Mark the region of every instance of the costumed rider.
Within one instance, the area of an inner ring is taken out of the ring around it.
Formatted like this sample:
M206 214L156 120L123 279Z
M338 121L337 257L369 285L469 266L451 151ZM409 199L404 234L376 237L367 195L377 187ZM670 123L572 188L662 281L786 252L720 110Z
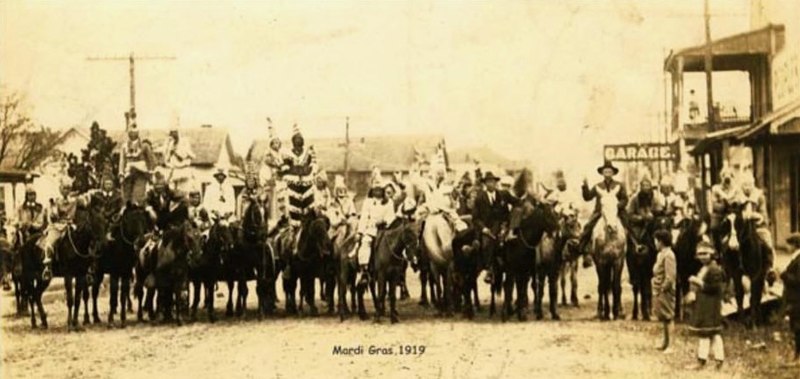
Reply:
M393 223L396 217L394 205L391 199L386 196L385 191L387 184L381 179L379 171L376 169L373 173L371 181L371 188L368 194L362 205L359 221L357 227L357 238L358 242L350 256L357 255L357 260L359 267L359 271L362 273L360 285L367 283L368 270L368 266L371 262L372 253L377 244L384 229Z
M269 199L267 194L259 185L259 176L254 164L248 164L245 173L245 187L241 192L238 199L238 206L236 216L238 220L243 220L246 212L251 205L257 206L260 210L260 214L263 219L260 221L266 221L268 218L268 213L270 210L268 204Z
M737 195L737 190L734 181L735 177L734 172L731 168L726 166L720 172L720 183L713 185L711 189L711 219L710 230L714 237L715 246L717 251L722 251L721 247L721 242L720 227L723 221L728 215L734 211L733 205Z
M63 177L60 181L60 197L51 201L51 205L47 212L48 225L43 235L36 244L44 253L44 258L43 262L44 268L42 275L44 280L48 280L52 278L52 260L58 256L55 253L55 246L58 240L67 233L67 228L71 228L71 230L76 230L75 220L76 212L78 207L87 207L90 201L91 197L97 190L91 190L84 194L78 195L72 191L72 181L67 177Z
M680 205L680 198L674 191L674 181L671 175L664 175L661 179L659 187L659 190L654 198L657 202L657 208L661 215L672 217L676 214L675 209L676 205Z
M267 118L268 124L269 148L263 159L260 163L259 175L260 183L268 194L270 214L268 219L269 227L277 229L278 225L288 221L288 213L286 194L286 184L281 177L288 171L289 165L283 160L287 153L282 150L282 143L275 133L271 119Z
M656 216L659 214L661 205L657 197L658 192L654 191L652 181L649 175L645 173L640 181L638 192L632 195L627 207L628 216L631 229L628 248L628 253L633 252L638 241L643 241L644 234L651 228L647 227L654 221ZM634 227L640 231L639 235L633 236Z
M564 217L576 210L576 208L573 202L569 200L569 196L567 192L567 183L564 174L562 170L556 170L553 174L555 184L552 189L550 185L543 183L539 183L543 191L541 200L550 204L559 216Z
M215 181L211 182L207 187L204 194L203 204L205 208L210 214L214 222L218 222L222 225L227 225L235 219L236 205L236 198L234 188L227 179L228 175L224 168L218 168L214 174Z
M356 221L357 215L356 209L352 198L341 175L334 176L333 191L333 198L326 214L329 219L331 227L331 233L335 235L340 226Z
M584 178L582 189L582 194L584 201L596 201L595 210L586 225L581 236L580 250L583 254L583 263L584 267L590 267L593 263L589 247L593 231L597 223L602 216L602 199L607 196L613 196L617 198L620 221L624 228L624 211L627 205L628 197L624 184L614 179L614 176L619 173L619 169L614 166L610 161L606 161L602 166L598 167L597 172L603 176L603 180L589 188L588 180Z
M678 172L674 177L674 188L676 197L672 203L670 204L673 211L673 221L675 225L678 225L682 220L694 218L697 214L693 191L690 188L688 176L682 172Z
M328 176L326 170L320 169L316 174L314 189L313 193L314 199L313 208L321 214L325 214L330 206L332 199L331 191L328 185Z
M147 142L140 139L137 125L134 123L130 125L127 134L127 140L122 147L120 166L122 171L123 197L126 202L130 202L136 205L141 201L144 196L146 183L142 183L140 192L137 196L135 182L138 177L144 182L148 180L154 167L154 160L152 150L152 146Z
M766 196L762 190L756 187L754 176L750 173L745 173L740 180L740 188L735 198L735 202L743 207L742 218L746 221L753 220L756 224L756 233L770 251L766 256L766 262L767 280L771 285L775 280L777 275L773 268L775 260L774 242L769 223L769 217L767 211L767 207Z
M177 129L170 130L168 139L163 152L165 166L168 171L168 180L172 188L184 191L187 184L192 178L192 173L190 167L192 160L196 157L191 147L190 141L186 138L181 136Z
M289 224L293 229L294 236L292 244L292 250L296 251L298 244L303 218L310 214L313 208L314 200L314 183L316 168L316 160L312 147L306 148L304 139L297 125L293 124L292 149L284 154L283 161L286 169L283 173L282 178L286 185L288 200L288 208Z

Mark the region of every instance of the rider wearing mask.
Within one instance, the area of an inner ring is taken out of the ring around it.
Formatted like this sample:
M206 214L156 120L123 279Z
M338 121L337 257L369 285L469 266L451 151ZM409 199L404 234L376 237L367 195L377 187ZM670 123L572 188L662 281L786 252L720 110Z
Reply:
M774 281L775 274L772 270L774 262L774 243L769 224L769 217L767 212L766 197L763 191L755 186L755 179L752 174L745 174L740 181L741 186L735 198L735 202L743 206L744 211L742 217L746 220L754 220L756 223L756 232L759 237L766 245L770 251L767 257L767 270L770 274L770 282Z
M581 238L580 251L583 252L584 267L590 267L593 263L591 255L588 247L591 240L591 236L594 228L601 217L601 198L605 196L613 196L617 197L620 220L624 217L624 211L627 205L628 197L624 184L614 179L614 176L620 171L610 161L606 161L603 166L598 167L597 172L603 176L603 180L590 188L588 182L585 178L582 187L582 193L584 201L589 201L596 200L595 210L584 228Z

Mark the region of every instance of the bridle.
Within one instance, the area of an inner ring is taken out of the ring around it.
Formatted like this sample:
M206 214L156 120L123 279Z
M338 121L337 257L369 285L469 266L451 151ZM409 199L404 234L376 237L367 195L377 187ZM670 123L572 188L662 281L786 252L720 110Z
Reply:
M69 242L71 247L76 255L81 258L87 259L92 257L93 256L90 251L85 254L86 255L81 254L79 250L75 244L73 239L72 237L72 233L70 225L66 225L68 241Z

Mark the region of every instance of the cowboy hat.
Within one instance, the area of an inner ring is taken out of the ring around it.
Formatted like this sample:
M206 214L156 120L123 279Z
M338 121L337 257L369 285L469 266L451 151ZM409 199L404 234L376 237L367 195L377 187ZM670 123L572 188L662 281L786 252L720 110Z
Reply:
M218 168L214 174L213 177L216 178L220 176L226 177L228 176L226 170L223 168Z
M601 174L603 173L604 169L608 169L607 168L612 170L614 175L618 174L619 173L619 169L618 168L614 166L612 162L607 160L608 161L605 161L603 165L597 168L597 172Z
M484 176L483 181L485 182L490 180L494 180L496 182L500 180L500 178L494 175L491 171L487 171L487 172Z
M798 232L791 234L786 240L788 244L796 248L800 248L800 232Z

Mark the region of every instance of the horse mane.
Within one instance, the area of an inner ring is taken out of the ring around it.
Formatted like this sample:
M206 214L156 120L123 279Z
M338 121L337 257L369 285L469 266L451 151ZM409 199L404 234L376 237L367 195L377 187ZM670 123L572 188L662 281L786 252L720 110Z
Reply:
M517 176L512 186L512 191L515 196L519 198L522 198L529 194L531 194L533 186L533 174L528 168L524 168Z

